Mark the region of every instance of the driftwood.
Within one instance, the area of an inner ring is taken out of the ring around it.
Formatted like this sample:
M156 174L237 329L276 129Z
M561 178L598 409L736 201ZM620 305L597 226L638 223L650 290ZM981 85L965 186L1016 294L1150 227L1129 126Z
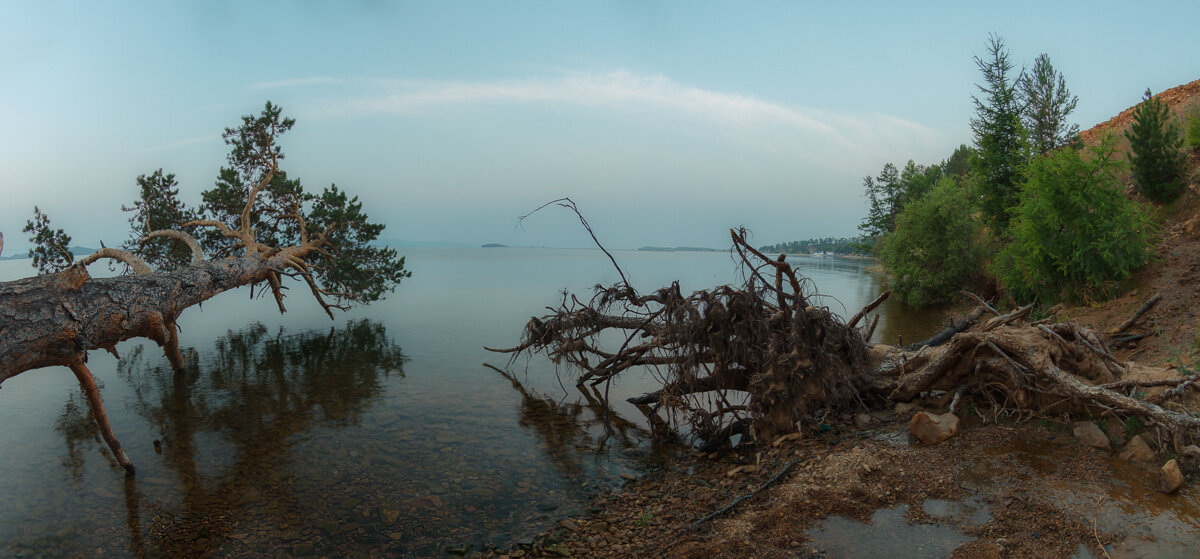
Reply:
M1142 316L1153 308L1161 299L1161 294L1155 294L1144 303L1128 320L1109 332L1110 337L1123 333L1133 326Z
M1140 371L1138 364L1117 361L1099 334L1075 323L1024 322L1033 306L1024 306L1003 314L990 306L981 306L930 339L907 347L873 346L868 357L866 341L874 321L861 331L853 327L886 297L886 293L845 323L827 310L809 305L809 283L781 259L771 259L747 245L743 231L731 231L734 251L741 259L746 280L739 288L724 286L683 296L676 283L642 298L627 283L598 290L588 304L569 296L553 314L529 320L522 343L504 353L540 352L578 373L577 382L603 383L630 369L651 370L663 383L661 388L629 401L667 414L677 427L712 443L741 430L762 442L782 432L814 425L827 413L887 401L907 402L932 392L946 392L943 402L957 407L963 399L991 405L998 413L1008 410L1037 413L1134 416L1173 432L1176 441L1200 439L1200 419L1182 409L1184 395L1200 385L1186 378L1149 384L1128 379ZM1118 391L1135 386L1171 387L1145 400ZM601 335L617 331L624 342L614 351L601 348ZM997 315L981 323L985 311Z

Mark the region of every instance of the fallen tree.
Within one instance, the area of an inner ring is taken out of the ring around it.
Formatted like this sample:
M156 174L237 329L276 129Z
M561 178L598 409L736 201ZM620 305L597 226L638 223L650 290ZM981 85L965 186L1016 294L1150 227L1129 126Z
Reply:
M295 123L269 102L259 116L244 116L240 128L226 128L224 138L232 150L215 188L203 193L204 205L195 211L178 202L174 177L159 172L139 178L143 196L128 211L133 212L134 240L121 249L104 248L76 262L66 248L69 238L62 230L54 231L40 210L27 226L37 244L31 255L43 275L0 284L0 383L26 371L51 366L67 366L76 375L103 436L118 462L130 473L134 467L111 428L93 376L86 364L89 351L101 349L116 353L117 343L133 338L147 338L160 345L174 370L184 369L176 322L183 310L233 288L265 285L283 313L287 278L301 281L331 319L335 310L377 300L408 276L403 259L390 249L370 246L384 226L368 222L359 202L333 186L316 195L304 192L298 180L289 180L278 166L284 155L276 140ZM85 267L104 258L125 265L126 275L93 279Z
M676 283L642 297L627 282L610 287L598 286L594 297L586 303L571 295L552 314L529 320L519 346L495 351L513 354L542 353L573 373L578 384L607 382L632 369L647 369L658 377L662 388L629 400L666 415L678 429L718 444L733 433L747 433L760 442L806 426L815 427L831 412L943 394L940 406L954 408L964 399L975 399L1001 410L1135 417L1169 431L1176 444L1200 438L1200 420L1182 403L1188 389L1200 386L1189 379L1157 384L1138 381L1140 365L1117 361L1096 331L1071 323L1026 322L1031 305L1003 314L985 303L933 338L904 348L868 343L875 321L857 325L887 294L845 322L829 310L812 304L813 286L780 257L772 259L748 245L744 231L731 231L734 251L742 263L745 280L740 287L722 286L684 296ZM1145 400L1118 391L1170 384L1172 388ZM623 340L615 350L602 341Z

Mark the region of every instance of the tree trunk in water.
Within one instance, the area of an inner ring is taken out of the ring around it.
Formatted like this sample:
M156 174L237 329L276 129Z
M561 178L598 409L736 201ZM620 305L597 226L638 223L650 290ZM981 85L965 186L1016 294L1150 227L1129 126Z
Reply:
M288 266L289 259L302 257L306 251L299 247L290 247L271 253L196 262L169 272L93 279L82 265L73 266L59 273L0 283L0 383L25 371L50 366L67 366L74 372L87 398L95 419L115 457L131 473L134 467L110 428L95 381L85 365L88 351L99 349L114 350L118 342L137 337L149 338L160 345L177 371L183 366L174 322L183 310L230 289L263 281L271 274Z

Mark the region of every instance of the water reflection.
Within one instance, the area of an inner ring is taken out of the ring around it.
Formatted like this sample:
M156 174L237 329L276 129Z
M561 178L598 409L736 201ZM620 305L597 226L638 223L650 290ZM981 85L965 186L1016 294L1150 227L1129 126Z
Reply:
M679 443L670 435L671 431L662 419L653 413L647 415L649 429L614 412L605 402L608 398L595 386L576 386L580 397L572 400L539 393L528 388L511 372L485 363L484 366L504 376L521 398L519 409L519 425L536 433L554 467L567 479L586 481L597 467L603 467L609 460L611 453L631 457L638 457L640 465L649 466L660 464L679 448Z
M117 375L134 389L133 409L150 424L155 449L162 452L162 464L179 479L175 482L153 476L141 481L151 489L144 494L131 478L126 485L127 522L133 555L144 555L142 529L146 529L154 556L200 556L215 552L230 542L281 543L297 537L298 527L318 524L316 509L296 503L291 464L305 458L292 451L301 434L318 426L353 426L381 394L386 378L403 375L404 353L390 341L382 324L364 320L322 333L271 334L260 323L220 338L204 363L191 351L186 369L177 373L146 346L137 346L120 360ZM78 450L82 441L96 438L85 408L73 396L66 404L55 428L66 440L68 454L63 463L78 477L83 474ZM138 511L144 503L157 512L145 527ZM247 533L242 516L254 515L253 525L266 532ZM179 507L164 506L163 498L177 491Z

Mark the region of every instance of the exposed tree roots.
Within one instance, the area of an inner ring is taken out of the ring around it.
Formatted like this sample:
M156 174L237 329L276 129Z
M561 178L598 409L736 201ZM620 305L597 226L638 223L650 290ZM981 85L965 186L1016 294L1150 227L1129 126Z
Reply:
M761 441L819 422L824 413L892 401L909 402L923 395L945 394L941 407L957 406L961 399L973 400L1001 412L1134 416L1171 434L1176 445L1200 439L1200 418L1185 407L1188 388L1200 390L1200 384L1187 379L1146 383L1141 365L1117 361L1096 331L1071 323L1026 322L1031 305L1003 314L984 303L934 338L903 348L881 345L868 348L866 331L874 327L869 319L861 331L854 326L880 301L875 301L847 323L824 308L812 305L811 284L782 259L770 259L747 245L744 231L731 231L734 249L743 264L745 282L739 287L723 286L683 296L677 283L640 297L628 283L598 289L588 304L568 295L553 314L529 320L520 346L499 351L516 354L541 352L576 373L577 383L600 384L634 367L648 369L660 379L662 388L629 401L665 414L679 430L712 442L739 431ZM1170 387L1146 399L1133 396L1151 387ZM997 315L983 322L986 311Z

